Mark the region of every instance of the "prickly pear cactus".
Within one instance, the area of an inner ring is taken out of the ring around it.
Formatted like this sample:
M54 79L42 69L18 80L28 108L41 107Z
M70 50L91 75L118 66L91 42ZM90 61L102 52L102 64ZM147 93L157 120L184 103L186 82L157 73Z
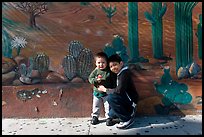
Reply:
M49 56L48 56L44 53L38 53L34 56L33 61L33 69L36 70L37 70L41 73L48 70L49 69L50 59L49 61Z
M83 45L78 41L76 40L74 40L70 42L68 46L68 51L70 55L71 55L76 59L81 51L84 49Z
M169 66L165 66L167 67L164 67L164 73L161 78L161 83L165 85L168 85L169 83L172 79L172 77L170 75L170 70Z
M116 50L111 46L112 45L107 43L104 48L103 50L107 55L109 57L114 54L116 54Z
M117 51L121 51L121 48L122 50L124 45L123 44L124 40L121 36L117 35L115 35L112 41L112 47Z
M83 80L87 80L93 68L93 55L91 51L92 50L90 50L86 48L84 48L80 53L78 57L77 58L77 63L78 73L77 71L78 76L80 76Z
M164 96L162 100L162 103L166 106L170 106L174 104L174 103L181 104L187 104L191 102L192 101L192 97L190 93L188 93L188 87L187 85L183 83L179 83L173 80L170 75L168 69L165 69L164 74L161 79L161 84L158 84L156 81L154 84L156 91Z
M66 55L63 60L62 65L64 69L65 76L70 80L71 80L76 76L77 72L77 68L76 64L77 64L73 56L71 55Z
M111 44L106 44L103 50L108 56L109 57L114 54L118 54L121 58L124 63L127 64L128 62L129 57L127 53L126 47L123 43L123 38L121 36L117 35L115 35L113 39Z

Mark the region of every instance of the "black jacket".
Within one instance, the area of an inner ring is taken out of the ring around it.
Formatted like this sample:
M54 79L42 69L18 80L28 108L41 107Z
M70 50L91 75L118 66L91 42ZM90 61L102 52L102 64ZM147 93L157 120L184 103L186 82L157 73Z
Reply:
M124 93L126 92L132 101L137 104L138 100L138 94L134 84L134 81L132 79L132 75L133 75L131 71L127 68L123 67L125 68L122 68L121 73L120 71L117 75L117 87L113 89L108 89L107 92L108 94L113 93L124 95L125 95Z

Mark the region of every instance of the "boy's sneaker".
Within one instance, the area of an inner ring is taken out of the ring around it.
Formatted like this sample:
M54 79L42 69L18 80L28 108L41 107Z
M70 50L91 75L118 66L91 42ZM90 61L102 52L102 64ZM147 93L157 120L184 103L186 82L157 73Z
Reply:
M120 120L118 119L108 118L106 121L106 125L108 126L112 126L118 123L120 123Z
M135 117L136 115L136 109L137 111L136 105L134 108L133 106L133 111L131 115L131 117Z
M94 115L91 121L91 124L94 125L98 124L99 122L98 118L95 116Z
M130 127L134 122L135 117L131 117L130 120L129 120L125 122L120 122L119 125L118 123L116 127L119 129L126 129Z
M116 123L114 123L112 118L108 118L106 121L106 125L108 126L112 126Z

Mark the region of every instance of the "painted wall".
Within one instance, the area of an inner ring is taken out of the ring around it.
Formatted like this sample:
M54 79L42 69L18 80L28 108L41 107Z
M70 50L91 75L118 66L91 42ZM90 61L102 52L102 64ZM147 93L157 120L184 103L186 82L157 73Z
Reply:
M2 113L4 117L42 117L87 116L91 113L92 91L86 91L87 93L80 96L72 92L81 93L86 86L91 90L91 85L87 82L87 77L94 68L93 55L100 51L104 51L105 45L116 47L121 47L121 43L114 46L113 42L116 35L120 36L125 49L119 49L119 51L124 51L129 60L136 57L129 65L134 68L134 74L133 78L140 97L138 105L138 115L179 114L194 114L202 112L202 59L199 46L201 41L199 39L202 33L198 24L202 24L202 17L200 20L198 15L202 14L202 3L187 3L192 5L191 12L182 14L187 16L192 23L186 25L187 27L183 31L189 32L190 39L185 41L192 41L189 43L184 43L177 44L179 40L184 40L185 34L179 34L178 25L181 29L182 24L178 14L180 9L176 8L176 3L171 2L163 3L161 7L155 3L147 2L130 3L124 2L92 2L88 3L72 2L60 2L36 3L37 10L32 15L23 7L33 3L18 4L10 2L4 2L2 5L2 88ZM57 101L56 110L63 112L56 115L56 111L43 109L40 104L44 101L43 97L30 98L26 91L25 98L29 101L23 101L18 96L23 94L18 91L26 90L30 91L36 88L43 90L49 88L48 92L44 96L51 102L46 102L44 107L53 106L52 95L57 97L60 85L67 85L63 99L67 101ZM66 102L74 102L81 108L75 113L70 113L76 109L74 106L68 108ZM25 110L30 107L29 103L33 104L30 112L24 111L19 114L17 109L12 109L22 106ZM157 19L162 9L163 11L159 24L155 27L153 18ZM131 14L131 10L138 12L136 21L130 20L131 16L136 16L136 14ZM163 51L155 54L155 51L161 50L161 45ZM156 43L156 38L160 39L161 43ZM169 72L165 71L166 66L169 66ZM192 59L188 60L181 57L189 57ZM88 100L82 103L83 97ZM138 27L130 27L137 23ZM138 34L137 40L133 35ZM159 58L156 54L163 55ZM130 33L131 29L136 32ZM35 115L31 115L32 110ZM73 93L68 95L66 92ZM38 113L38 107L41 107ZM187 26L190 25L191 29ZM13 110L16 110L14 114Z

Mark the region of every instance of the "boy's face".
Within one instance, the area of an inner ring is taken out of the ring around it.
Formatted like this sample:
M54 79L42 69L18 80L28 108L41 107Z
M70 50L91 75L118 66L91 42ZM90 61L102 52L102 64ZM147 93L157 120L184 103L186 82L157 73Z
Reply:
M123 62L121 61L120 63L116 62L110 62L109 65L111 71L117 74L118 74L123 66Z
M95 63L97 68L101 70L105 69L107 66L107 62L104 58L98 57L96 57L95 60L96 62Z

